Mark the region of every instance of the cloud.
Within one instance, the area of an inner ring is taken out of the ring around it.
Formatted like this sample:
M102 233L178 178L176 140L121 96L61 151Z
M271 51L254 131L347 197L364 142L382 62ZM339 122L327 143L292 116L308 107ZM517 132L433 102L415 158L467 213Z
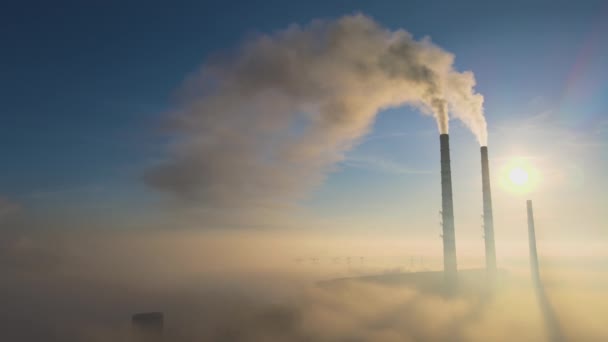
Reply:
M293 270L293 263L280 265L275 262L286 254L275 249L303 242L274 240L264 243L247 233L188 233L182 232L151 232L144 236L135 232L91 235L72 232L46 234L38 233L13 239L0 255L4 281L0 285L0 297L4 308L0 313L0 329L5 339L13 341L130 341L130 315L136 312L160 310L165 314L165 341L175 342L204 341L466 341L544 341L549 336L532 286L526 277L513 273L491 294L465 290L461 296L446 297L426 288L385 282L343 281L328 287L314 284L322 275ZM608 333L601 320L608 311L608 297L605 291L606 279L597 269L584 270L574 265L549 274L546 291L566 339L590 341L604 340ZM276 252L261 259L258 251L273 245Z
M284 30L247 40L232 54L209 59L186 83L179 103L168 115L173 139L163 161L146 172L145 181L151 186L207 208L242 208L271 207L297 201L321 180L369 130L378 112L389 107L411 105L435 117L440 132L448 133L448 110L469 127L484 145L486 138L482 96L474 92L475 81L472 72L459 72L453 69L454 56L426 39L416 40L405 30L390 31L364 15L352 15L333 20L316 20L305 26L292 25Z

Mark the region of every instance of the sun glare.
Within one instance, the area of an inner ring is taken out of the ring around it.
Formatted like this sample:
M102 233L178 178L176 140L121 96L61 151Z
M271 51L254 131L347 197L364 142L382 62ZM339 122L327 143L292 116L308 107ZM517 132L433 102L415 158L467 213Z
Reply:
M516 157L511 159L501 167L500 175L500 183L503 188L511 192L525 194L537 189L540 181L541 176L537 168L533 165L529 159Z
M509 174L509 178L512 184L519 186L523 186L524 185L528 182L529 178L528 172L522 168L520 167L515 167L510 170Z

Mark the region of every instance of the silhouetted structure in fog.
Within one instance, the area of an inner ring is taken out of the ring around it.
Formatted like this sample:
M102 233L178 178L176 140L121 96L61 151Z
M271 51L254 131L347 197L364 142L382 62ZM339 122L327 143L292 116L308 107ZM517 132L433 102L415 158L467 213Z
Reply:
M536 244L535 230L533 212L532 201L527 199L527 210L528 224L529 242L530 264L532 276L535 282L539 282L540 278L538 258Z
M495 243L493 221L493 217L492 202L489 169L488 151L487 146L482 146L481 151L482 186L483 204L484 237L485 243L486 267L489 274L494 274L496 271L496 258Z
M529 242L530 264L532 281L543 317L547 331L548 342L561 342L565 341L560 322L550 301L546 293L544 286L540 277L539 265L536 244L535 230L532 201L527 199L527 210L528 224Z
M164 316L162 312L148 312L144 313L140 313L132 315L132 334L134 342L160 342L163 338L163 334Z
M453 207L451 172L449 142L449 134L440 134L441 170L442 200L442 225L443 235L442 233L444 252L444 272L446 280L449 286L455 285L457 278L457 262L455 240L454 218Z

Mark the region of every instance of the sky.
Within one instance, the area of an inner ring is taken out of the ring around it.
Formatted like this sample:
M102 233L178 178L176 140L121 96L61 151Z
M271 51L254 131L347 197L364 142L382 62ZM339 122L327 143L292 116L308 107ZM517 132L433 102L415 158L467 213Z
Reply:
M401 1L245 2L182 2L174 4L108 1L98 4L69 2L9 3L3 5L1 39L3 46L0 67L0 97L3 107L0 113L0 152L5 158L0 167L1 219L6 225L40 229L97 229L134 227L141 229L159 226L214 227L319 229L339 233L391 233L413 239L437 240L440 230L437 213L440 208L438 133L432 118L413 107L401 106L380 111L369 131L344 150L344 157L323 170L319 180L309 183L295 200L287 200L279 218L252 219L248 224L225 223L205 213L183 222L179 202L146 180L147 172L166 157L174 137L167 130L165 121L179 104L186 84L204 65L236 50L259 34L272 34L294 24L306 25L317 19L331 20L360 12L390 30L405 29L417 40L429 36L433 43L454 55L454 69L474 72L476 91L483 95L488 131L497 238L505 242L525 240L525 198L534 199L541 237L550 240L605 241L605 182L608 120L608 69L605 64L608 48L601 39L608 32L608 8L600 1L503 2L467 1L451 2ZM481 187L478 145L474 135L460 122L452 119L450 128L457 237L477 243L472 253L481 253ZM519 162L538 172L538 179L527 194L516 191L505 181L509 166ZM206 203L188 202L189 211L204 208Z
M604 1L235 1L6 1L0 7L0 270L1 332L14 341L130 341L130 317L134 312L164 311L166 341L234 340L253 341L414 341L606 340L608 332L602 319L608 314L606 263L608 108L608 4ZM462 291L449 297L430 286L360 280L360 276L388 274L388 280L442 269L439 132L450 134L457 256ZM484 266L480 144L488 145L492 188L497 261L501 281L489 288L485 274L469 270ZM533 283L530 278L526 208L528 198L533 201L542 282ZM523 173L529 179L518 187L509 177Z

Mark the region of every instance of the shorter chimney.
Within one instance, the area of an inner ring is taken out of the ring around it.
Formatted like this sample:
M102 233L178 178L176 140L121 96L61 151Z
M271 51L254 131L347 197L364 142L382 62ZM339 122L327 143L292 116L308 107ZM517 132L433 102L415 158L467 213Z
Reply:
M527 199L527 210L528 224L529 242L530 264L531 272L533 280L538 283L540 281L539 266L537 251L536 242L534 221L533 212L532 201Z

